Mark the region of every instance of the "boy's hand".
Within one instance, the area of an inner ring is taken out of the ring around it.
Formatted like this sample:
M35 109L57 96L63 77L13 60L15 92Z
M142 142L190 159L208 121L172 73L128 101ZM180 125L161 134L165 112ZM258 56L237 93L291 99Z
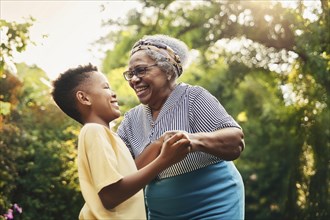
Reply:
M186 138L190 141L190 148L191 146L190 152L200 151L199 145L200 147L200 142L198 138L198 135L191 133L189 133L185 131L175 130L171 130L173 131L168 131L163 134L160 138L163 138L163 140L166 140L174 135L178 133L182 133L185 137Z
M169 165L175 164L176 163L182 160L190 151L191 150L190 141L184 133L180 132L175 132L175 135L174 133L168 134L167 132L164 136L164 142L159 156L165 162Z

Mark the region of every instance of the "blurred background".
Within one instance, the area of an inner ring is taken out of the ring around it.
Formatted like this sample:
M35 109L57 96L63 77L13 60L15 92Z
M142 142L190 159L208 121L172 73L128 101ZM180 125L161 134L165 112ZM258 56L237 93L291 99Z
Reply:
M179 81L202 86L211 92L244 129L246 146L240 158L234 161L244 179L246 194L246 219L293 219L329 219L330 114L329 110L330 76L329 0L290 0L285 1L259 0L252 1L220 0L191 1L185 0L105 1L11 1L1 0L1 5L0 109L0 220L11 214L16 219L76 219L83 203L79 188L76 163L76 146L80 125L67 117L57 108L50 96L51 81L68 68L90 63L98 66L100 71L106 74L120 101L122 114L139 102L121 74L126 69L130 50L134 42L145 35L162 33L178 38L185 42L191 50L191 59ZM119 118L113 128L121 122Z

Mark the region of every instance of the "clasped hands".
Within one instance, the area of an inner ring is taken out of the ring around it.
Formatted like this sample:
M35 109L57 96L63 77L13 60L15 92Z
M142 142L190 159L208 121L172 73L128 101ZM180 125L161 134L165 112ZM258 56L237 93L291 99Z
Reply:
M153 143L158 142L158 146L160 147L160 156L163 158L168 158L165 160L170 160L174 163L181 161L186 155L192 151L191 141L190 140L187 133L183 131L167 131L156 141Z

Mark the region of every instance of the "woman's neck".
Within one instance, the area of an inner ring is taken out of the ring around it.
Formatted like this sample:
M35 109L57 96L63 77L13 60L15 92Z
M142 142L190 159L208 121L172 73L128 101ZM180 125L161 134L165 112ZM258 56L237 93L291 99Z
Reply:
M151 111L153 120L156 120L164 104L175 88L177 84L175 83L176 84L172 84L174 85L170 87L170 91L166 97L161 97L163 98L158 99L157 103L151 104L148 105Z

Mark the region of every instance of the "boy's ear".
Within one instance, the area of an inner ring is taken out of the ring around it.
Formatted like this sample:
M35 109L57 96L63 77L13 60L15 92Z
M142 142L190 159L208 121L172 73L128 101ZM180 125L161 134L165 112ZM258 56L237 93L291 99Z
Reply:
M86 93L82 91L77 91L76 93L76 97L79 102L84 105L91 105L91 103Z

